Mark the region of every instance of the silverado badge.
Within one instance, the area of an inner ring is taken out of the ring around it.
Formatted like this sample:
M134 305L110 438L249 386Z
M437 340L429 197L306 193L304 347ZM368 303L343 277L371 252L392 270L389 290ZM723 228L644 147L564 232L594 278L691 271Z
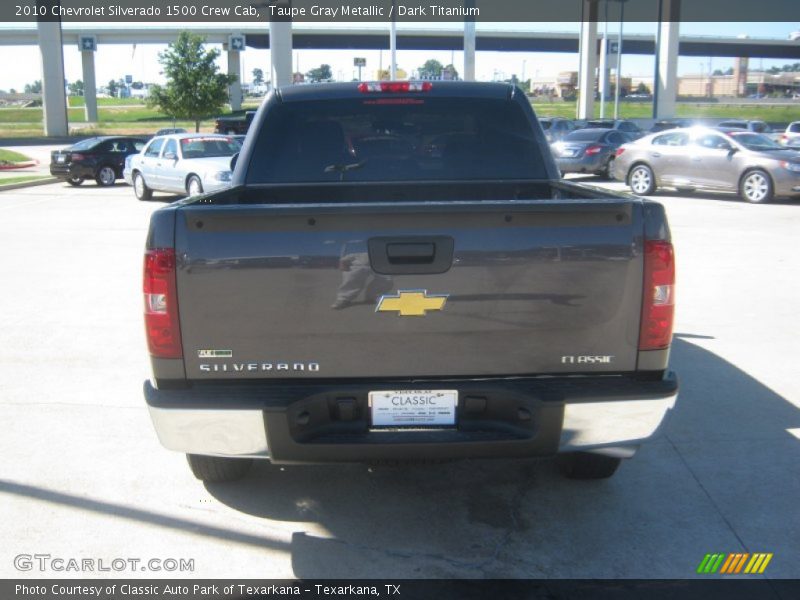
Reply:
M385 295L380 297L376 308L376 312L389 312L396 311L399 316L425 316L428 311L438 311L443 309L449 294L433 294L429 295L426 290L401 290L395 295Z

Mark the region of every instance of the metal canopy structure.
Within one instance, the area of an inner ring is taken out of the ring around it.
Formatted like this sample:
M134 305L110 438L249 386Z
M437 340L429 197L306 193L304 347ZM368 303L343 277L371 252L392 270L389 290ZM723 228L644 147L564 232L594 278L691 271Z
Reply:
M679 50L680 56L725 57L742 57L791 60L800 58L800 43L791 40L700 36L680 36ZM580 35L576 32L540 32L519 30L497 31L478 29L476 33L476 51L521 52L547 52L578 53ZM389 50L389 28L340 29L316 27L310 28L292 24L293 49L350 50ZM62 29L63 44L77 44L81 34L91 33L96 37L98 46L105 44L124 44L169 43L175 40L179 31L172 27L160 27L156 25L139 25L122 28L96 24L80 27L70 24L63 24ZM459 51L463 49L463 32L457 30L397 29L397 50L430 50ZM225 43L232 32L245 34L247 47L270 50L270 34L265 28L239 24L209 27L197 23L187 30L206 36L209 43ZM0 45L38 45L36 25L29 27L0 28ZM625 33L624 38L624 54L641 55L652 55L656 52L654 35Z

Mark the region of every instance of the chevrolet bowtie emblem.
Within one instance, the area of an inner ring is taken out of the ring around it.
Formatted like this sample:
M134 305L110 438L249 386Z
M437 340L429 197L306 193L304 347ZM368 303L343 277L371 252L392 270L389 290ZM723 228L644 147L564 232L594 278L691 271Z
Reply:
M427 290L403 290L394 295L385 295L381 297L376 308L376 312L389 312L396 311L399 316L425 316L428 311L438 311L444 308L448 295L442 294L428 295Z

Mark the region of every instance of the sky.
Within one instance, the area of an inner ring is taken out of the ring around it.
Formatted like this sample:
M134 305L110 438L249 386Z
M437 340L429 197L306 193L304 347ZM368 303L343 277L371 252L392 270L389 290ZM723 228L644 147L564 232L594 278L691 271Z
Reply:
M561 71L578 71L578 54L515 52L478 52L476 56L476 75L479 80L507 79L514 75L521 78L553 76ZM158 83L163 81L157 54L166 47L159 44L139 44L135 47L127 44L100 44L94 59L98 85L130 75L137 81ZM304 50L294 52L294 63L301 73L325 63L331 65L334 78L347 81L358 75L352 61L355 56L367 58L367 66L363 71L363 79L374 78L379 66L388 67L388 52L343 50ZM25 84L41 78L41 61L37 46L0 46L3 68L0 72L0 90L22 90ZM720 36L746 36L786 39L791 31L800 30L800 22L776 23L681 23L681 35L707 35L711 31ZM435 59L444 64L453 63L459 72L463 72L463 53L444 51L398 51L398 67L410 72L418 68L428 59ZM483 30L579 31L579 23L478 23L478 35ZM704 73L718 69L724 70L733 65L733 59L718 58L680 57L678 69L679 75ZM269 79L270 51L248 48L242 55L242 81L251 82L253 68L261 68ZM623 56L623 76L651 76L654 69L654 57L650 56ZM64 47L65 76L69 82L82 78L80 54L76 46L69 44ZM630 33L655 34L656 26L652 23L629 23L624 30ZM781 66L790 60L757 60L751 61L751 68ZM455 26L436 23L414 24L415 28L426 27L442 29ZM617 23L610 23L608 29L611 36L617 32ZM219 60L220 69L226 69L224 53ZM0 37L3 28L12 25L0 23ZM604 23L599 23L598 30L604 31ZM378 24L370 24L365 27L375 28ZM397 29L402 30L406 25L400 24ZM348 24L337 24L344 29Z

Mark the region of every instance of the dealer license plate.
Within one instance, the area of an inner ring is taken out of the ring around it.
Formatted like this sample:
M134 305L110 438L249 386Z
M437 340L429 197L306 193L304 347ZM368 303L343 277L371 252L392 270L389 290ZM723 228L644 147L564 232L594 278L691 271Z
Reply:
M56 158L56 162L59 163L64 163L66 158L65 155L57 155Z
M394 391L373 391L369 393L369 401L371 409L372 423L373 427L426 427L430 426L443 427L454 426L456 422L456 410L458 398L458 390L396 390Z

